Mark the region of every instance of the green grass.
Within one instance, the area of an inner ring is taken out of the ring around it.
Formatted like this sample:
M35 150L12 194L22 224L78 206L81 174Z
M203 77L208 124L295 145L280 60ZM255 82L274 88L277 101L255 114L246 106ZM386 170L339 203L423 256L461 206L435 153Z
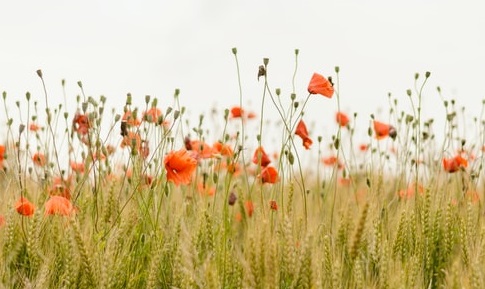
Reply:
M147 96L145 107L134 108L129 94L123 111L105 115L105 98L85 97L81 82L77 102L78 114L86 116L89 121L88 134L79 133L79 123L73 126L74 112L66 111L62 104L52 104L45 90L46 111L38 112L36 101L28 93L24 104L17 103L20 119L11 118L14 113L5 109L7 123L6 152L0 179L3 190L0 212L6 221L0 228L0 288L484 288L485 237L482 170L483 118L475 118L477 137L467 140L461 132L464 123L454 101L442 100L446 111L445 129L436 137L432 120L424 120L421 111L422 90L431 74L415 77L415 89L407 92L412 109L404 112L395 100L389 95L389 121L398 133L396 138L376 139L372 124L375 116L361 122L369 123L368 137L357 141L355 129L356 113L347 126L336 128L332 139L327 139L308 133L313 142L311 150L304 150L295 129L315 95L299 100L295 88L286 98L279 89L271 89L266 73L270 73L269 59L265 59L260 71L265 86L257 119L248 118L242 92L237 103L246 110L242 118L232 117L229 110L214 112L212 124L202 114L196 126L190 125L176 89L172 103L157 120L143 118L143 112L159 105L157 100ZM211 153L206 159L200 156L187 184L177 185L170 181L163 161L167 154L187 146L190 140L211 144L218 141L230 147L233 154ZM254 150L261 146L266 148L276 145L264 142L264 135L274 133L281 139L269 164L279 172L276 183L261 183L263 166L252 158ZM75 210L69 215L46 215L43 207L51 194L60 194L67 188ZM21 216L14 207L21 195L27 197L36 208L32 216ZM452 173L446 171L441 159L461 155L468 161ZM281 121L276 126L263 121L268 106L277 111ZM332 99L340 110L339 71L336 67L333 77L335 92ZM129 139L121 149L122 134L138 134L150 151L145 157L142 142ZM121 124L126 110L141 121L140 125ZM48 164L37 167L31 159L35 152L45 154ZM71 162L83 162L85 171L74 172L69 166ZM31 122L39 124L44 116L46 120L41 130L29 131ZM325 164L320 160L330 154L340 162ZM368 150L359 151L361 141L369 146ZM55 186L55 179L60 177L64 180ZM20 120L19 129L12 125ZM237 62L237 49L233 53Z

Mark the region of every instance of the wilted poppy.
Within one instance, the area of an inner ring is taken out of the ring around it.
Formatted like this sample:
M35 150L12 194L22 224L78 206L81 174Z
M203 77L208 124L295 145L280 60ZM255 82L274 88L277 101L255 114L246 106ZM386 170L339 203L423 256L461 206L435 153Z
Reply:
M269 165L271 161L265 151L263 147L258 147L255 151L252 160L254 164L259 164L263 167L265 167Z
M349 118L345 113L341 112L337 112L336 115L336 121L339 126L343 127L347 126L349 122Z
M33 204L26 198L24 197L22 197L16 202L15 207L16 211L21 215L30 217L31 216L34 214L35 208Z
M378 121L374 121L373 123L374 129L376 136L377 139L382 139L388 136L392 138L393 139L395 139L397 135L397 132L395 128L391 125L383 123Z
M308 132L305 123L302 121L304 120L300 120L296 128L295 134L299 136L302 140L303 142L303 146L306 148L304 149L309 149L313 142L312 141L308 135Z
M278 179L278 173L276 169L273 167L269 166L262 169L261 172L260 176L262 183L276 183Z
M41 167L45 166L47 163L47 161L45 155L41 153L35 153L32 158L34 165Z
M45 204L45 215L57 215L68 216L74 213L74 209L72 204L70 200L64 197L55 195L50 197Z
M319 94L324 96L330 98L333 96L334 90L332 83L323 76L317 73L314 73L312 77L308 86L308 92L311 94Z
M143 116L143 120L148 122L151 123L158 123L159 118L163 115L161 110L160 109L155 107L152 107L146 111L145 112Z
M173 151L169 153L165 156L164 163L167 174L167 180L172 182L176 185L185 184L190 184L192 174L195 170L197 166L197 160L188 153L185 149L182 149L177 151Z
M468 164L467 160L462 157L463 156L458 155L452 158L443 158L443 167L446 172L453 173L457 171L461 168L466 168Z

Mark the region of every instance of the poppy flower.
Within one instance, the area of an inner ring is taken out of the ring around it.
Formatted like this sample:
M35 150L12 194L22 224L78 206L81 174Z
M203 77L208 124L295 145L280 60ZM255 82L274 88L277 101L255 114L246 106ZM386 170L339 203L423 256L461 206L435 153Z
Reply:
M142 123L141 122L137 117L136 119L136 114L129 110L126 110L122 118L122 122L127 122L125 123L129 126L138 126Z
M334 166L336 165L339 169L343 168L343 164L340 161L336 156L330 156L322 158L322 161L325 165L330 166Z
M244 113L244 111L241 107L237 106L233 107L232 107L230 111L232 119L233 118L239 118L243 117Z
M369 144L366 144L364 143L359 145L359 150L362 152L366 152L369 148Z
M139 133L137 133L129 131L123 138L123 139L120 145L121 148L129 147L133 150L135 150L141 154L144 158L149 155L148 145L146 141L142 141L142 140Z
M212 148L207 143L197 140L194 140L190 141L190 147L192 151L196 153L196 157L199 158L206 159L212 157Z
M250 217L253 215L254 211L254 205L252 201L250 200L249 200L245 202L245 207L247 215Z
M212 147L212 153L215 154L219 154L223 156L232 157L234 153L231 147L227 144L225 144L219 141L218 141L214 143Z
M45 215L57 215L68 216L74 213L74 208L70 200L64 197L54 195L56 196L50 196L49 200L45 203Z
M3 227L5 225L6 221L4 215L0 215L0 227Z
M457 171L461 168L465 168L469 165L466 159L459 155L456 156L452 158L443 158L443 162L442 160L444 170L449 173L453 173Z
M202 182L199 182L197 185L197 190L199 193L200 194L204 196L214 196L216 191L214 186L211 186L206 183Z
M424 187L420 184L410 183L407 188L399 191L398 194L401 199L410 199L415 196L416 192L420 193L418 194L423 194L424 192Z
M82 162L78 163L71 161L70 164L71 169L75 172L80 174L84 173L85 169L85 163Z
M276 201L275 200L271 200L270 203L270 209L274 211L277 211L278 210L278 206Z
M255 151L252 160L254 164L259 164L263 167L264 167L268 166L271 162L263 147L258 147Z
M343 127L347 126L349 122L349 118L346 114L341 112L337 112L336 115L336 121L339 126Z
M378 140L382 139L388 136L392 138L393 140L396 138L397 134L397 132L395 128L391 125L383 123L378 121L374 121L373 124L375 133Z
M172 182L176 185L185 184L190 184L192 174L195 170L197 166L197 160L188 153L186 149L182 149L177 151L173 151L167 154L164 159L164 163L167 174L167 180Z
M149 123L158 123L158 121L162 115L163 115L161 110L160 109L155 107L152 107L146 111L145 112L143 115L143 120L147 121Z
M269 183L273 184L277 182L278 178L278 174L277 170L273 167L268 166L263 169L262 170L260 176L262 183Z
M312 144L313 143L309 136L308 137L308 132L305 123L302 121L304 120L300 120L296 128L295 134L302 138L304 148L308 150Z
M41 153L35 153L32 158L34 165L41 167L45 166L47 163L47 161L45 155Z
M33 204L26 198L24 197L22 197L16 202L15 207L16 211L21 215L30 217L31 216L34 214L35 208Z
M332 83L323 76L317 73L314 73L312 77L308 86L308 92L311 94L319 94L324 96L328 98L330 98L333 96L334 90Z
M41 127L35 123L30 123L29 128L30 131L35 132L36 132L41 129Z
M88 116L84 114L76 113L75 115L72 124L74 132L75 130L78 134L82 135L86 135L88 133L90 126Z
M3 163L5 159L5 153L6 149L4 145L0 145L0 169L3 169L4 168L4 164Z

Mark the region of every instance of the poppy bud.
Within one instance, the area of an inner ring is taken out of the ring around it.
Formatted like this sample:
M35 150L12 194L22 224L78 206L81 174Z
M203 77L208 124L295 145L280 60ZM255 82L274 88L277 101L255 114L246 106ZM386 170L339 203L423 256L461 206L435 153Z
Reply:
M390 126L389 129L389 137L391 137L394 141L397 136L397 133L396 129L392 126Z
M237 48L235 47L233 49L232 47L232 52L235 56L237 53Z
M43 76L42 72L39 68L36 72L39 77L42 78Z

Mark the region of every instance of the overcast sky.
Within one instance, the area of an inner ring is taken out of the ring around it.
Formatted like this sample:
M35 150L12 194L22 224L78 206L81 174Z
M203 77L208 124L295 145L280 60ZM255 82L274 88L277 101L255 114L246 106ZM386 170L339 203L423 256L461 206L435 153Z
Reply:
M313 72L334 76L334 66L340 66L340 86L342 109L349 113L358 112L364 122L372 112L387 118L387 93L391 91L407 107L405 91L413 86L414 72L432 71L423 102L425 113L442 115L444 111L435 88L441 86L445 98L455 98L473 114L477 114L485 94L485 4L481 1L420 1L350 0L338 1L224 0L130 1L126 0L84 1L47 0L43 1L2 1L0 5L0 91L7 91L10 100L23 100L26 90L43 102L41 84L35 73L38 68L43 70L52 102L62 102L61 78L66 80L68 96L74 101L79 91L75 82L82 80L87 94L96 98L104 94L108 99L108 106L122 111L126 93L131 92L141 106L145 95L158 97L161 108L169 105L175 88L181 89L180 101L193 116L208 111L213 105L223 108L239 103L236 68L231 48L237 47L241 69L244 102L258 110L262 93L262 83L256 80L257 70L264 57L270 58L269 75L271 87L281 87L283 96L288 97L291 92L291 81L295 64L294 49L300 50L296 89L299 98L307 97L306 87ZM336 106L336 101L316 96L310 103L307 114L322 131L331 126ZM272 109L268 103L269 116Z

